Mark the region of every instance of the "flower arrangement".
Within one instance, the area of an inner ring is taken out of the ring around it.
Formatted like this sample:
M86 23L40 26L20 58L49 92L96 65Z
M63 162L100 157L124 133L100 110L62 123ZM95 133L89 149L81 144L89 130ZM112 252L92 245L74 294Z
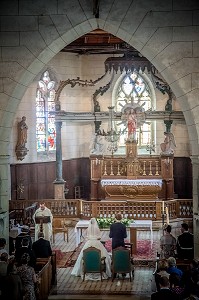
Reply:
M112 218L98 218L96 219L98 224L99 228L109 228L111 224L113 224L115 222L115 218L111 217ZM121 221L121 223L125 224L123 225L129 226L131 222L132 224L134 221L133 219L123 218Z

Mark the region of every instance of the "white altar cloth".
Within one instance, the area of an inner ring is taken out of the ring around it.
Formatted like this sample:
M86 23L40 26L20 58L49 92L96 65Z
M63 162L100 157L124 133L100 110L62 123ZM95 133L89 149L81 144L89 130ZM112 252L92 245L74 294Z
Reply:
M130 186L134 185L157 186L161 187L162 185L162 179L137 179L133 180L127 179L103 179L101 180L101 184L102 186L113 185L126 185Z

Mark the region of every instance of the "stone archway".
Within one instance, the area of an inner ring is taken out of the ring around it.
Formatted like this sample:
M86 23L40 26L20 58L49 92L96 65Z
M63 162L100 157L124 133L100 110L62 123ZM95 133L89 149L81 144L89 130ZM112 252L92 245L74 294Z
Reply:
M79 36L98 28L105 30L122 39L134 47L149 60L150 60L170 85L184 113L190 140L193 162L193 188L194 212L198 212L198 193L197 182L199 176L198 159L199 151L198 142L199 128L197 124L198 108L197 102L199 85L197 80L199 65L199 50L196 43L198 32L198 28L192 26L192 13L188 7L175 6L175 11L166 1L146 1L141 7L135 3L119 3L116 7L113 1L108 1L100 11L100 19L94 19L92 13L92 8L84 4L80 6L77 2L75 7L66 3L59 4L62 7L35 7L35 13L32 17L32 7L28 8L22 5L20 8L16 8L17 13L12 13L11 17L6 13L6 17L2 21L2 30L7 30L5 25L9 24L9 34L5 31L6 43L2 49L1 69L0 73L2 86L1 99L1 111L0 127L1 133L0 164L1 168L0 175L1 180L0 205L2 211L8 211L9 189L9 148L11 131L15 113L20 102L28 86L51 59L56 54L66 45L73 41ZM190 36L190 30L194 33Z

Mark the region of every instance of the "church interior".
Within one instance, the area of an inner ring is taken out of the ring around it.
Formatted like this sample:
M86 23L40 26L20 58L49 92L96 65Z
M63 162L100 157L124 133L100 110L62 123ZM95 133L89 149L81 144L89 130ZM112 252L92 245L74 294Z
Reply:
M198 114L199 68L199 4L196 0L148 1L93 0L77 1L20 1L14 0L0 3L1 56L0 141L0 238L6 238L6 246L9 251L9 238L12 227L17 224L29 226L34 241L34 213L42 202L51 210L54 219L62 220L66 228L66 238L59 229L51 242L56 256L77 250L77 222L94 218L103 220L113 218L119 213L126 219L136 223L128 229L128 241L131 247L131 255L136 255L139 240L150 240L155 252L159 251L159 241L164 224L170 224L176 237L180 234L180 223L187 222L194 237L194 258L199 260L199 186L198 182L199 170ZM135 266L135 276L131 283L107 280L109 288L104 290L103 283L83 283L81 279L71 278L71 267L56 267L56 257L44 264L51 276L41 288L43 294L37 299L85 299L88 295L97 299L110 299L114 296L142 300L149 299L150 288L143 285L150 282L155 265ZM103 241L108 239L108 231L102 228ZM85 235L85 227L81 227L80 242ZM41 275L41 280L46 281L45 269ZM82 295L76 288L78 284Z

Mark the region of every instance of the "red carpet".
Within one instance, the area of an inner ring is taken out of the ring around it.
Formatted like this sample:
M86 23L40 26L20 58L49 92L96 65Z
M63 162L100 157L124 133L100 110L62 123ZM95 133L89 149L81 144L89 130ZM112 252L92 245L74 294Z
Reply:
M153 245L151 250L151 244L150 240L138 240L137 243L137 253L133 255L134 264L138 266L145 266L154 267L155 265L157 249L158 249L159 242L155 241ZM81 243L74 251L66 252L64 253L60 251L61 255L59 254L57 257L57 267L61 268L74 266L74 265L83 245L83 243ZM111 241L107 241L105 245L105 246L110 253L111 250Z

